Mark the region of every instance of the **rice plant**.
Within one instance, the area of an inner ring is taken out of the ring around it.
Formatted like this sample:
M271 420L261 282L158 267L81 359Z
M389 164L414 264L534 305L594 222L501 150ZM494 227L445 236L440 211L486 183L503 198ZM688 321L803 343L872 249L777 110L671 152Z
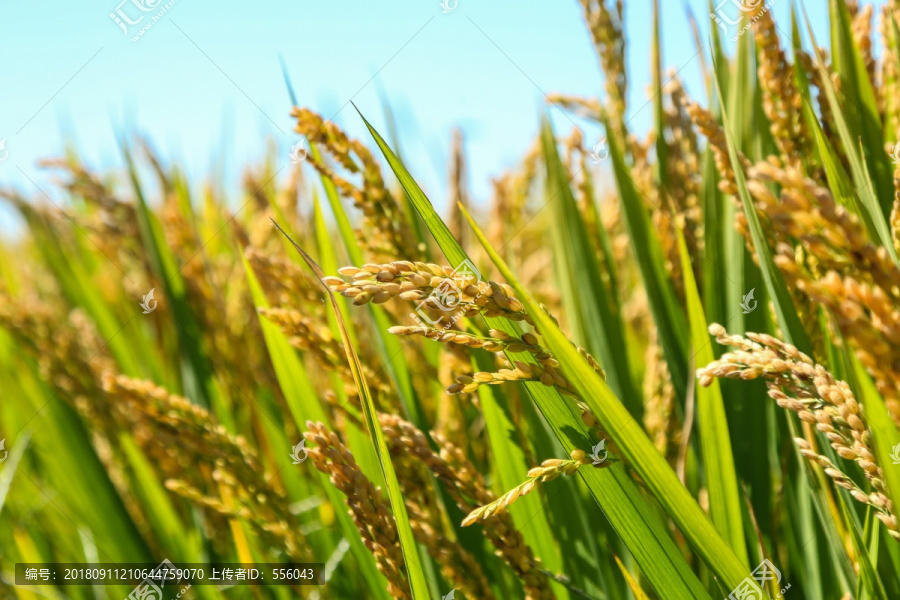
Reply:
M66 203L56 206L26 189L0 188L0 197L21 215L25 231L0 246L0 597L121 598L133 593L129 586L16 585L15 563L321 563L317 585L251 586L237 582L191 587L185 594L204 598L678 600L687 598L900 599L900 155L900 5L891 0L879 10L852 0L829 0L830 39L820 47L801 9L779 23L763 2L748 2L732 53L717 18L708 44L699 39L707 97L690 98L675 73L663 72L658 5L654 7L650 133L629 130L624 2L580 0L606 85L595 99L552 93L547 102L606 128L601 144L542 120L516 168L495 178L489 204L467 201L462 140L452 143L450 194L457 201L441 216L414 179L418 166L365 121L371 136L360 141L309 108L294 106L291 113L310 150L284 177L275 151L246 170L239 202L216 182L198 188L139 137L122 146L122 172L98 173L73 152L42 164L56 174Z

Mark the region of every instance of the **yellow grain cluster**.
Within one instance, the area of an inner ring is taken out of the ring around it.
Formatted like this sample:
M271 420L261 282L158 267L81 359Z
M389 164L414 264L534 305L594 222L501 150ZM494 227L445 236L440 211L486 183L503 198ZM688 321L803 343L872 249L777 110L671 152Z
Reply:
M882 469L877 463L872 445L873 435L867 424L863 410L846 382L835 379L833 375L795 347L766 334L747 333L746 337L727 334L722 325L712 324L709 329L720 344L738 347L733 351L723 354L720 359L699 370L697 374L701 385L709 386L714 378L728 378L744 380L762 379L766 382L769 394L781 407L795 412L801 420L814 426L827 437L835 453L843 459L857 462L875 491L868 494L861 489L828 458L814 450L815 437L795 440L804 456L823 467L836 484L849 490L855 499L872 506L892 537L900 541L897 517L886 492Z

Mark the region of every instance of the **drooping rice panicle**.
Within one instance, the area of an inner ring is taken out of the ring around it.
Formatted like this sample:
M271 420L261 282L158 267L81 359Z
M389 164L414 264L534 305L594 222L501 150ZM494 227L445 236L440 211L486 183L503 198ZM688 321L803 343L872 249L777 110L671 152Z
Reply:
M809 139L802 116L802 98L794 83L793 69L781 47L777 29L771 11L761 6L754 17L755 26L753 30L756 41L760 49L759 72L759 81L763 91L763 107L767 116L771 122L771 131L776 143L786 162L796 167L800 166L809 149Z
M644 414L644 427L656 447L670 462L674 462L681 439L681 431L675 408L675 391L671 381L671 376L659 345L657 331L653 328L646 352L644 380L643 385L646 402Z
M873 489L872 494L867 494L825 457L813 451L808 441L802 439L797 442L804 456L825 467L825 471L837 484L849 490L855 499L872 506L892 537L900 541L897 518L886 492L882 468L877 464L872 443L873 436L867 425L863 409L847 383L836 379L823 367L791 345L765 334L748 333L746 337L729 335L721 325L713 324L708 328L720 344L738 347L735 351L724 353L720 359L698 370L700 385L709 386L714 378L727 378L744 380L763 379L767 384L769 396L781 407L795 412L802 421L812 424L827 437L832 447L840 457L857 463Z
M310 142L318 145L327 152L346 170L362 176L362 187L358 187L340 176L313 155L308 153L305 158L318 171L333 182L340 192L351 199L390 246L392 252L405 256L412 256L415 250L402 210L397 201L386 187L378 164L367 147L358 140L349 138L336 124L305 108L295 108L291 114L296 120L295 131L307 137Z
M357 307L368 303L381 304L395 297L411 302L421 303L442 322L446 316L502 316L511 320L531 322L521 302L513 296L512 289L507 285L494 282L481 281L476 274L470 271L457 271L451 267L418 262L397 261L387 264L366 264L362 268L344 267L338 271L353 281L349 283L338 277L326 277L325 282L333 291L351 299Z
M378 567L387 580L388 590L393 597L405 600L411 598L403 557L395 524L392 517L389 505L380 492L360 470L353 456L342 443L336 434L330 431L321 423L307 422L306 440L316 445L308 449L308 455L317 469L328 476L330 480L345 496L349 511L368 549L374 556Z
M427 466L411 448L419 448L428 452L424 434L412 424L394 415L380 414L379 419L385 433L387 443L400 473L401 488L406 496L407 508L413 516L412 523L417 539L427 547L429 552L441 566L442 574L465 594L478 598L493 599L494 595L482 570L474 556L463 548L450 528L443 522L439 504Z
M607 4L607 0L580 0L583 10L585 19L605 75L605 88L610 104L610 116L617 132L621 133L624 129L627 95L627 79L624 50L625 43L624 34L624 1L617 0L613 10Z
M461 509L467 512L473 508L468 498L477 503L486 504L494 501L497 497L486 487L483 477L471 463L459 447L454 445L438 434L432 435L440 450L439 456L421 444L421 439L413 439L417 454L446 486L447 491ZM533 552L525 543L521 533L514 525L511 517L507 512L498 515L484 531L485 535L497 549L497 554L522 578L526 600L551 600L556 597L551 590L544 574L540 572L540 561L535 558Z
M759 207L772 225L777 251L774 261L790 283L795 296L802 295L807 301L797 298L797 305L807 314L811 314L810 302L827 307L836 323L874 379L879 391L885 398L895 420L900 416L900 399L896 393L898 380L894 370L894 346L900 341L895 332L895 307L900 305L900 270L893 262L885 248L872 244L863 225L857 217L836 203L831 193L796 170L771 161L760 163L750 169L748 186ZM781 195L776 197L766 185L775 182L781 189Z
M549 459L542 462L540 466L529 470L527 479L491 503L481 506L469 513L462 523L463 526L469 526L480 520L486 520L504 511L520 497L527 495L536 487L538 483L548 482L562 475L566 476L574 474L581 467L592 462L590 457L583 450L576 450L572 452L572 458L567 460L559 459Z

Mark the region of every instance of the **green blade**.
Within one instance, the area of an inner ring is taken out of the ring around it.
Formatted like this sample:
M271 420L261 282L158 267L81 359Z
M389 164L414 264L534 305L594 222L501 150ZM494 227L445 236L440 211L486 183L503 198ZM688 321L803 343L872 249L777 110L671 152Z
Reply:
M485 249L525 306L550 349L560 363L560 367L613 440L621 448L623 457L635 469L695 550L720 580L720 584L729 589L736 587L747 575L747 565L740 560L719 535L707 517L645 434L603 380L581 357L552 319L543 311L488 242L476 224L469 218L472 227ZM582 469L578 471L590 486L597 469ZM655 585L656 592L662 596L662 590Z
M688 359L686 341L690 337L685 316L665 268L665 262L658 238L654 232L640 192L631 177L618 141L613 136L608 139L609 149L626 227L632 251L637 261L661 344L676 392L676 396L682 403L686 396Z
M626 347L622 320L611 299L618 292L614 289L608 289L601 278L601 265L590 242L584 222L569 184L569 179L557 151L555 139L549 121L545 118L542 123L541 137L547 170L547 192L553 206L554 222L553 235L557 250L553 255L560 264L559 272L568 283L561 291L570 318L578 324L579 340L599 361L607 373L609 385L619 396L627 400L630 412L639 419L643 408L640 401L641 395L633 380L627 354L621 350Z
M879 221L884 221L890 214L894 192L891 165L884 150L884 132L874 91L859 47L851 27L852 20L846 2L842 0L829 0L833 65L842 82L841 95L847 100L841 108L836 101L832 103L832 111L837 120L846 117L851 129L861 141L860 156L872 170L874 182L873 196L882 200L874 206ZM826 88L831 88L833 83L829 77L826 82ZM814 38L810 32L814 48L818 49Z
M386 333L391 323L383 307L370 304L368 308L375 324L375 337L378 354L395 384L405 412L405 417L424 431L428 428L420 401L412 384L412 376L402 353L403 347L396 337ZM352 265L360 265L365 262L354 231L345 211L334 183L323 176L321 181L338 228L338 232ZM318 150L313 146L312 150L314 157L319 158Z
M774 304L778 323L784 334L787 341L800 349L804 353L811 354L811 347L806 333L801 324L792 300L780 271L775 265L757 213L748 189L742 166L738 156L734 138L729 128L727 116L719 87L720 102L723 106L722 115L725 124L724 129L731 162L745 215L763 275L767 291Z
M165 296L171 304L171 311L175 322L180 354L186 359L183 363L182 371L184 395L200 405L208 408L212 403L216 409L220 404L213 376L213 368L208 356L202 352L201 326L193 314L187 296L186 285L177 266L175 257L167 244L160 224L147 205L135 165L126 148L124 152L129 167L129 171L137 199L137 210L138 224L143 244L147 251L156 276L162 281L165 288Z
M324 282L325 275L312 259L278 224L273 221L275 225L289 240L322 284L327 293L339 327L344 347L362 404L368 428L379 459L397 529L400 544L405 562L413 600L427 600L429 593L403 498L377 413L376 408L365 378L360 361L352 344L338 304L332 292Z
M307 419L327 423L328 418L320 403L318 394L307 377L306 370L282 331L267 319L259 314L259 322L278 382L298 430L305 431ZM341 495L324 474L319 473L318 478L322 488L328 497L344 535L351 545L351 551L372 593L377 594L380 600L386 600L390 597L386 590L386 579L377 569L373 556L364 545L355 524L345 510L341 508L344 504ZM242 253L242 258L252 298L256 308L268 308L269 304L249 263Z
M635 558L643 573L662 599L709 598L708 594L690 568L662 525L655 517L655 512L643 497L631 478L619 464L604 469L582 468L579 473L596 501ZM528 382L524 385L567 452L577 449L590 449L597 440L592 440L588 429L574 411L570 400L566 400L554 389L535 382ZM416 182L380 136L363 118L370 132L450 264L461 264L467 257ZM489 326L517 336L522 332L515 323L502 318L485 318ZM518 360L529 360L530 354L510 355ZM713 536L717 536L709 521L701 514ZM566 339L565 344L584 362ZM726 557L730 552L723 542ZM742 577L746 575L746 568L742 567ZM471 219L461 207L471 224ZM620 404L619 409L628 414ZM476 235L482 234L475 228Z
M836 90L828 72L823 65L823 57L816 43L808 18L805 14L807 28L817 55L816 65L819 70L826 96L830 105L833 118L847 158L850 164L853 181L863 209L860 214L869 231L873 244L878 242L885 247L897 265L898 260L887 223L887 217L890 213L893 196L893 185L891 182L889 193L884 190L885 183L879 180L887 159L882 149L884 143L881 133L869 132L859 136L860 128L872 118L864 108L860 115L859 106L860 98L852 99L843 106L839 102ZM866 154L866 144L874 143L877 137L878 150L873 157ZM868 168L870 164L876 169L876 180L872 181ZM844 65L854 62L845 56ZM845 35L841 33L837 38L843 40ZM846 93L846 89L842 86L842 92Z
M714 379L709 387L697 386L697 418L712 521L718 531L729 544L737 557L745 564L749 564L743 526L740 495L725 410L718 379ZM694 277L690 257L682 234L678 230L678 242L681 258L686 300L690 320L691 338L695 361L698 366L707 365L714 360L707 324Z

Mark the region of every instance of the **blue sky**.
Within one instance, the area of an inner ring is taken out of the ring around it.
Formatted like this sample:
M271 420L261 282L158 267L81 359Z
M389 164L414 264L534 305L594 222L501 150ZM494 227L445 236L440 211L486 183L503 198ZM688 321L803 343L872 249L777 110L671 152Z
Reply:
M137 132L149 138L167 161L181 161L196 185L220 164L231 187L231 202L238 202L237 182L245 165L264 156L267 143L277 143L281 163L288 163L288 150L298 139L289 116L290 104L278 58L283 57L301 103L334 120L353 135L369 141L350 100L382 131L386 129L381 100L387 97L397 117L402 149L412 170L437 205L443 203L447 150L453 127L463 128L470 165L469 179L476 201L488 199L490 178L516 163L535 133L544 92L602 96L603 79L577 2L459 0L454 11L444 14L437 0L395 0L391 2L276 0L257 4L232 1L177 0L136 43L130 39L167 1L143 0L157 8L144 14L128 0L120 8L129 18L148 15L126 35L109 16L121 0L76 3L47 0L0 4L0 39L5 41L6 57L0 70L0 140L5 138L8 157L0 165L0 185L15 185L29 194L40 194L30 179L56 199L48 173L36 166L37 159L60 154L67 140L73 142L91 166L102 170L122 168L117 139L124 134ZM679 69L690 94L702 98L699 63L685 13L686 4L695 12L705 40L711 24L705 0L666 1L662 3L665 68ZM651 29L650 0L626 1L631 129L644 133L652 121L652 107L646 106ZM817 36L827 37L827 18L824 0L807 3ZM555 109L550 110L560 132L571 130L572 123ZM775 0L776 18L787 18L791 0ZM602 131L578 121L590 140L602 137ZM10 214L0 211L0 225L9 230Z

